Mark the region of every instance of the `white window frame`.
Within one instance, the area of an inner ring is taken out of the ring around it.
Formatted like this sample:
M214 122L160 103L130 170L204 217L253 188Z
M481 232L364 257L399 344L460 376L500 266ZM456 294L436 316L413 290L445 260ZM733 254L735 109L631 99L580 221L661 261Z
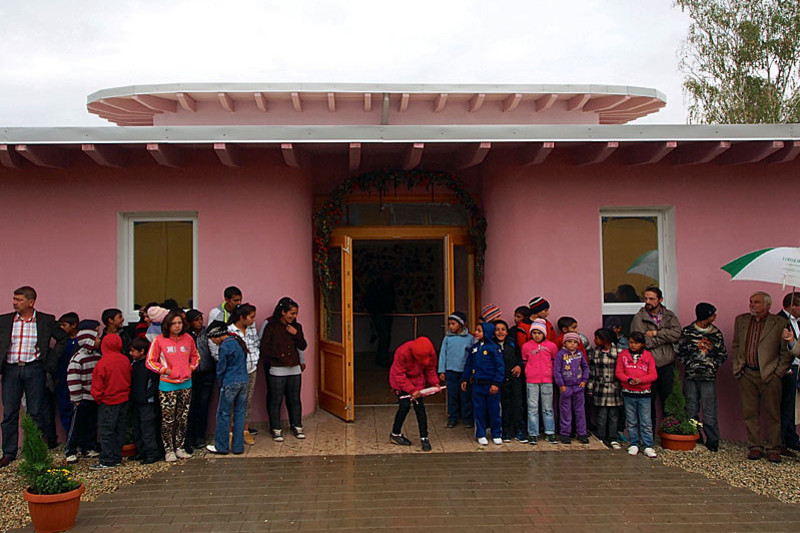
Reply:
M599 224L600 264L600 295L603 315L632 315L638 312L643 306L643 302L624 303L604 302L604 290L602 218L607 217L656 217L658 226L658 249L660 261L659 286L663 293L663 306L673 310L678 308L678 294L676 258L675 223L675 211L673 206L655 206L653 207L612 207L600 209L598 219Z
M124 212L118 213L118 225L117 240L118 244L117 265L117 300L119 309L121 309L126 320L135 322L139 320L138 312L134 308L134 223L140 222L187 221L192 223L193 252L192 263L193 284L192 289L192 300L195 308L199 308L198 293L198 213L194 211L175 211L173 212Z

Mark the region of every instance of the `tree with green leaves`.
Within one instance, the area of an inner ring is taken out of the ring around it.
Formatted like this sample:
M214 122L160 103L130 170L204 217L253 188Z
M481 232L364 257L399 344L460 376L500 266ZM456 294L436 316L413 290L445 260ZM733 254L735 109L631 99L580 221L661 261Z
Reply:
M680 68L685 77L683 86L690 100L689 121L704 123L783 123L800 122L800 0L675 0L675 5L690 16L692 20L687 37L680 52Z

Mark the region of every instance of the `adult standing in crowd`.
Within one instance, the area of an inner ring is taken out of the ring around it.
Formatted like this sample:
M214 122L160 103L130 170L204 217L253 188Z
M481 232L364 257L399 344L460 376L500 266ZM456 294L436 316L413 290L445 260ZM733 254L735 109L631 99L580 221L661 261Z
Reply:
M184 447L192 390L192 373L200 362L194 340L186 331L187 326L179 311L170 311L161 324L162 334L156 337L150 347L146 362L146 367L160 375L159 396L162 414L161 435L167 463L189 457Z
M42 432L46 434L47 422L45 417L49 415L54 426L53 412L44 405L46 397L46 373L53 374L57 372L59 359L68 341L68 336L58 325L54 316L34 310L38 293L30 286L22 286L13 292L13 312L0 316L0 370L2 374L2 400L3 404L2 435L3 456L0 460L0 468L7 466L17 457L19 413L23 393L25 394L28 411ZM51 340L56 343L50 347Z
M792 357L782 336L787 324L785 319L769 313L772 300L766 292L756 292L749 297L749 313L738 315L735 320L732 353L734 375L738 381L744 421L747 429L749 441L748 459L757 460L764 456L764 445L761 437L760 414L762 410L766 415L766 453L768 461L776 463L781 462L780 449L780 434L781 424L780 411L782 379L790 368Z
M781 454L788 457L796 457L795 451L800 451L800 438L796 430L795 417L795 407L798 376L798 371L800 360L795 356L790 369L782 379L781 418ZM800 293L792 291L785 296L782 303L784 307L776 315L786 319L795 339L800 338L800 329L798 325L798 317L800 317Z
M661 406L663 412L664 402L670 393L674 382L674 364L675 354L673 346L680 338L682 329L676 315L663 305L663 294L659 287L648 287L644 292L645 306L635 314L629 331L642 333L645 337L645 348L652 353L656 363L658 379L652 384L651 411L653 428L657 428L656 397L660 399Z

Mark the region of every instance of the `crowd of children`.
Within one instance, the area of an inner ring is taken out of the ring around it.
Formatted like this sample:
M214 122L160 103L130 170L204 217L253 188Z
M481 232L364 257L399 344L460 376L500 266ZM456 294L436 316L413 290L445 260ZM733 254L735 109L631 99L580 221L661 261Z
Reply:
M622 439L628 439L628 454L656 457L651 409L652 384L657 378L655 358L646 348L644 333L634 332L627 338L622 335L622 323L615 316L594 333L594 345L578 331L578 321L568 315L559 319L555 329L549 320L550 305L543 297L537 297L515 310L514 325L510 328L496 305L489 304L482 309L479 323L472 334L467 330L465 313L458 311L449 316L447 332L440 349L438 363L438 381L433 380L430 358L437 356L426 348L424 361L410 357L414 346L430 345L428 338L420 337L401 346L396 353L390 383L401 401L390 439L394 444L411 445L410 440L401 433L403 422L412 402L419 420L424 450L430 450L422 391L445 382L447 392L447 428L456 427L461 420L470 429L474 424L476 441L483 446L508 442L513 438L522 443L538 444L540 438L551 444L571 444L573 437L583 444L589 444L589 422L597 438L610 449L622 449ZM681 340L678 357L687 367L687 380L698 375L707 380L716 379L716 371L726 355L719 330L711 327L715 308L710 304L702 303L697 306L698 324L706 329L692 329L692 338ZM712 452L718 448L718 430L715 417L707 432ZM703 337L707 334L713 335L713 353L709 354L707 348L712 345ZM555 401L558 405L558 437L556 431ZM698 342L704 347L699 356L694 352ZM623 419L627 437L619 430ZM697 417L696 408L690 415Z

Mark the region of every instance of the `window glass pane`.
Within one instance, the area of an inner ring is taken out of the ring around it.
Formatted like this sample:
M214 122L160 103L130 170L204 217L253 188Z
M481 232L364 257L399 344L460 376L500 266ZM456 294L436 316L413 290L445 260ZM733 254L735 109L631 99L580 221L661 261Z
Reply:
M330 247L328 253L328 265L330 270L333 286L327 293L329 300L325 310L326 314L325 327L325 338L330 341L338 343L342 343L342 319L341 278L341 247Z
M661 261L658 248L658 216L601 216L601 223L604 302L641 302L641 295L648 286L659 284L659 274L661 270Z
M193 225L191 221L135 221L133 228L134 309L153 301L160 302L170 298L175 299L182 308L192 308L193 278Z

